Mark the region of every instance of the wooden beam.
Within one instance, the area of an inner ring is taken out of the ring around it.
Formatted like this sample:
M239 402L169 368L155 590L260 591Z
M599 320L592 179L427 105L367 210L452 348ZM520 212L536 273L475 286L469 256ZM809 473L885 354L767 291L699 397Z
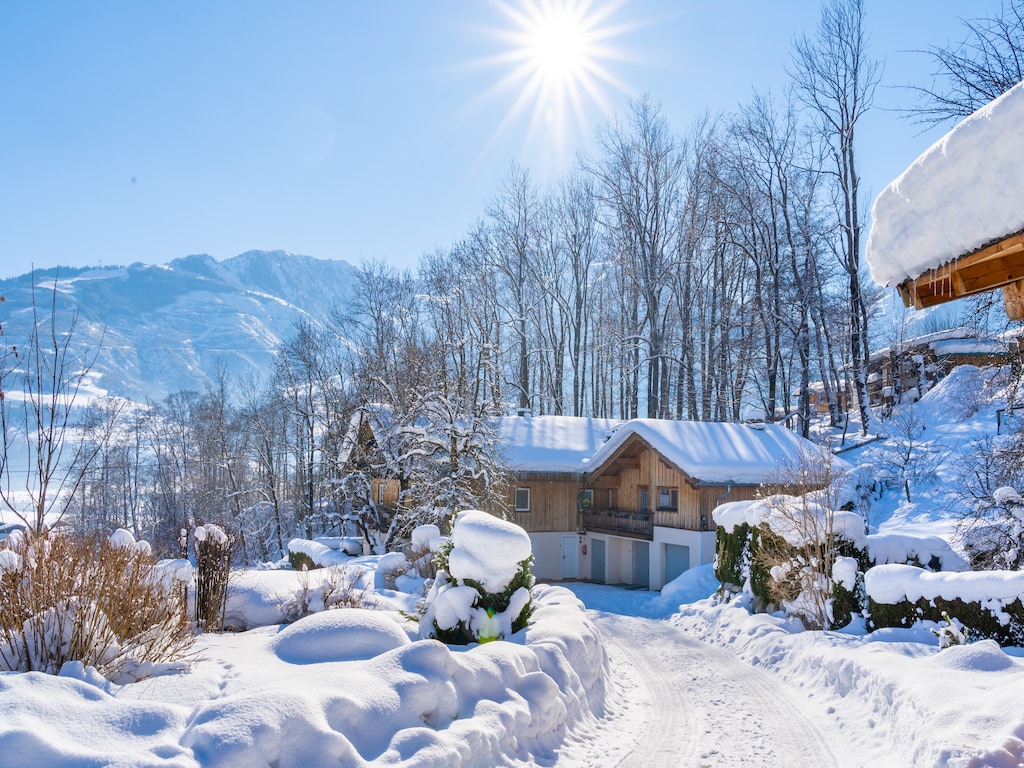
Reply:
M921 309L1019 282L1024 280L1024 233L1018 233L943 266L932 270L914 279L909 279L900 284L898 288L905 305Z

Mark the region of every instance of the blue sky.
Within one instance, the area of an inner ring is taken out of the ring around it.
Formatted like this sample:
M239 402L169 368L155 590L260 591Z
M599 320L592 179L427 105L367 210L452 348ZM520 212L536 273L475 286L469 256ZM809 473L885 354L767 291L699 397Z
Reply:
M589 52L602 69L597 99L581 95L582 111L562 120L550 103L538 106L525 77L513 77L525 37L521 14L568 0L439 0L303 2L89 2L43 0L0 3L0 278L24 273L34 266L159 263L197 252L224 259L250 249L283 249L322 258L381 259L412 268L422 254L458 241L482 215L513 159L526 166L540 186L571 167L577 151L590 152L596 127L627 109L628 99L648 92L680 133L703 111L729 111L749 100L754 88L782 93L794 35L814 32L821 6L817 0L591 0L586 11L596 38ZM863 182L871 199L937 138L888 111L911 99L898 85L926 84L931 63L915 50L962 39L960 19L996 13L1000 0L866 0L872 56L884 61L883 80L859 140Z

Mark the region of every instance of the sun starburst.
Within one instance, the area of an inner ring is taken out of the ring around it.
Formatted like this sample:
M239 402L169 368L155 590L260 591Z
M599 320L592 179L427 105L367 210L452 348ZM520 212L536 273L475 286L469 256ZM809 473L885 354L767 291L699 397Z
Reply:
M514 5L508 0L493 0L509 25L505 29L493 30L505 49L485 62L510 68L491 91L512 92L517 95L492 137L491 145L514 125L529 116L525 142L532 145L542 142L561 156L566 157L571 139L585 137L594 127L593 117L607 118L614 111L610 96L616 93L630 94L628 87L611 71L610 62L626 60L624 52L612 40L638 25L612 24L611 17L621 6L624 0L610 0L601 3L590 0L524 0Z

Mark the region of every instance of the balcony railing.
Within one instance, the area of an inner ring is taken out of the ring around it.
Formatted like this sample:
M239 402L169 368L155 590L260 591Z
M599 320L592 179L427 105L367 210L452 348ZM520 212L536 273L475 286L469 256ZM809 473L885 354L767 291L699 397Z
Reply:
M591 509L583 512L583 526L586 530L625 535L652 540L654 523L652 512L634 512L618 510Z

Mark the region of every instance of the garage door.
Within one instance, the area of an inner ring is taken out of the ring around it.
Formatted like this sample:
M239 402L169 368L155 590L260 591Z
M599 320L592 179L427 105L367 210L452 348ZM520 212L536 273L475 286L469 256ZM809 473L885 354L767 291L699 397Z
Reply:
M665 544L665 549L664 566L665 570L664 577L664 583L666 584L673 580L690 568L690 552L689 547L680 545L669 544Z

